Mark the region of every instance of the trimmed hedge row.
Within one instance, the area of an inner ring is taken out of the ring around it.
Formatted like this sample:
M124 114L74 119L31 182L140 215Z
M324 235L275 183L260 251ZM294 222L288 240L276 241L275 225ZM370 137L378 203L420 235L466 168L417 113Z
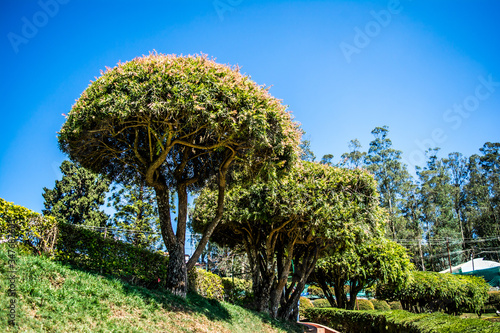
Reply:
M396 288L390 285L381 285L377 287L376 295L378 299L393 300L399 300L404 309L415 313L443 311L449 314L457 314L465 312L471 312L480 313L487 299L488 295L489 286L481 277L454 275L447 273L424 272L414 271L407 285L403 288Z
M78 227L74 225L61 223L59 226L59 238L57 244L56 260L74 265L81 268L125 278L127 281L148 287L154 287L166 280L167 272L168 258L160 254L116 240L110 237L105 238L98 232Z
M345 333L377 333L381 332L394 333L404 332L409 333L463 333L476 332L493 333L500 332L500 323L494 323L479 319L465 319L441 313L421 314L415 314L401 310L383 311L366 311L346 310L330 308L309 308L305 312L307 318L311 321L327 326Z

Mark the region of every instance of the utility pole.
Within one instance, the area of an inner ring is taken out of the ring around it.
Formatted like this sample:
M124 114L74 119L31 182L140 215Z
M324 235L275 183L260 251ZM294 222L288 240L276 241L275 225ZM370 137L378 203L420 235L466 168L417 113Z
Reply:
M421 245L422 239L419 239L418 242L418 244L420 256L422 268L423 271L427 270L425 268L424 260L423 256L422 249Z
M447 245L448 259L450 271L451 274L452 272L451 259L449 245L449 240L447 237L447 241L446 243Z
M474 245L472 248L472 271L473 271L475 270L474 265Z

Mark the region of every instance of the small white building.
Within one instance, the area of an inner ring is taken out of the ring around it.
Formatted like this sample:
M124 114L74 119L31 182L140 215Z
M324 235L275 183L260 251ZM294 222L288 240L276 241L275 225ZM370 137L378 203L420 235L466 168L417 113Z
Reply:
M476 258L474 259L459 265L452 267L452 273L464 273L474 271L491 268L500 266L500 263L492 261L486 260L482 260L485 258ZM449 273L450 269L448 268L444 270L439 273Z

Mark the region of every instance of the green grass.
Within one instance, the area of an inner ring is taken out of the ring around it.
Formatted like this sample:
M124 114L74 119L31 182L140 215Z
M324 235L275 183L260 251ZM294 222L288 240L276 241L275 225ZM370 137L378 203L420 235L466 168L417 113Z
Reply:
M191 293L185 300L162 290L150 290L125 283L118 279L81 270L55 262L43 257L17 253L17 267L16 328L8 325L7 311L11 298L5 292L8 288L7 272L8 268L7 264L8 260L6 246L1 246L0 251L0 309L0 330L4 332L226 332L302 332L301 328L294 323L286 323L274 320L269 317L229 303L212 301Z

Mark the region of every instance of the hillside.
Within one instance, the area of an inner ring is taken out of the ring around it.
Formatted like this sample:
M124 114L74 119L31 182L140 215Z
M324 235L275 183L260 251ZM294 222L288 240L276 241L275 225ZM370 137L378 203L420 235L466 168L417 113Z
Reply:
M9 289L7 248L3 243L0 247L0 287L2 291L0 295L0 327L7 332L188 332L302 332L301 328L292 323L283 323L241 307L223 302L210 301L192 293L185 300L162 291L150 290L125 283L118 279L80 270L50 260L43 257L17 253L17 277L15 284L17 291L15 307L18 330L8 326L8 307L12 299L5 290Z

